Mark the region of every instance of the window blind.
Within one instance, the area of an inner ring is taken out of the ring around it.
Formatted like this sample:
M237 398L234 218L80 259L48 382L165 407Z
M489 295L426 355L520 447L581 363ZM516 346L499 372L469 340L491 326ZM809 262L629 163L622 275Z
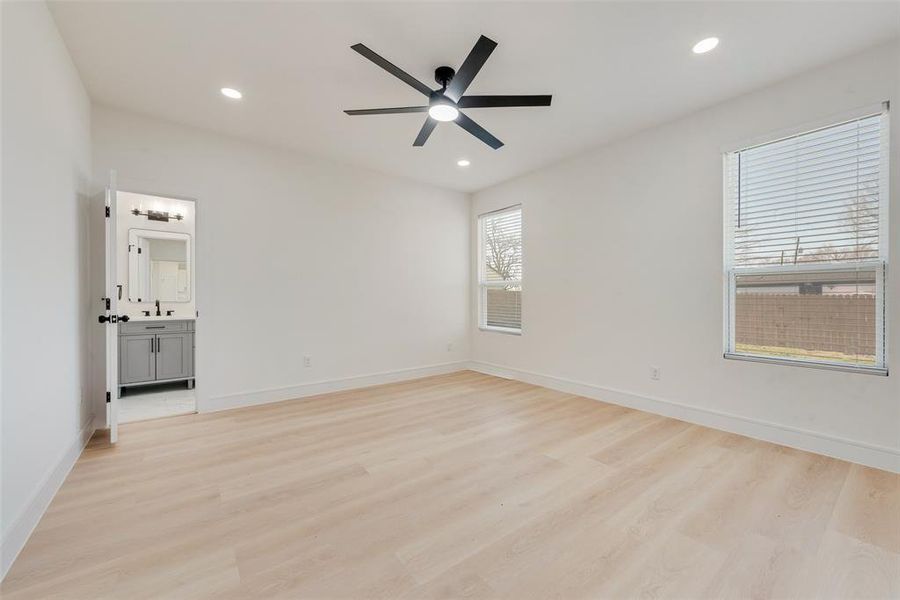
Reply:
M729 181L732 198L731 206L733 225L733 263L734 267L856 262L879 257L882 140L881 115L873 115L732 153L729 157Z
M886 370L884 302L887 249L887 110L726 154L726 221L725 262L728 290L726 354L780 360Z
M517 332L521 330L522 254L522 216L521 207L514 207L486 214L479 216L479 257L480 327L490 329L507 330Z

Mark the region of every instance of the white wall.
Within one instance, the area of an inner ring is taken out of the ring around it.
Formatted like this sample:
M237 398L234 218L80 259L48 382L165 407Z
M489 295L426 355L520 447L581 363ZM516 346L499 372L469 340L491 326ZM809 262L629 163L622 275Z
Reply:
M0 576L5 573L81 449L85 437L91 433L85 345L88 309L86 208L91 170L89 99L44 3L2 3L2 389L2 557Z
M200 411L291 397L335 387L319 383L351 379L347 384L361 385L373 380L365 376L457 363L468 358L469 228L470 206L468 196L255 144L96 106L92 117L96 180L105 180L109 169L117 169L120 190L197 199L197 386ZM303 367L303 356L311 356L311 367Z
M473 335L473 358L484 369L821 451L900 470L900 177L900 92L900 48L893 43L606 146L593 152L475 194L472 215L520 202L523 206L524 252L523 333L521 337L478 331ZM891 261L889 277L889 330L893 375L886 377L723 360L723 246L722 147L887 99L895 100L892 127ZM661 367L661 380L650 380L650 365Z

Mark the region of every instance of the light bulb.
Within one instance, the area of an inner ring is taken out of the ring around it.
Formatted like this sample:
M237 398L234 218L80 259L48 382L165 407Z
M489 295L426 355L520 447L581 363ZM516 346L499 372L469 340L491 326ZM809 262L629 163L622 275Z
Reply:
M428 111L431 117L438 121L445 122L453 121L458 117L459 113L458 109L450 104L445 104L435 104L431 106Z
M714 49L718 44L720 40L716 37L710 37L700 41L693 46L693 53L700 54L708 52Z

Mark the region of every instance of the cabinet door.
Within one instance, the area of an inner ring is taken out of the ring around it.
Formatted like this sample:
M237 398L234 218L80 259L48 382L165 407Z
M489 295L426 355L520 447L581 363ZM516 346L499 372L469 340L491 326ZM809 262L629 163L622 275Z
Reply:
M165 334L157 334L156 373L156 379L160 380L192 377L193 371L193 333L167 333Z
M119 337L120 354L119 359L119 384L124 384L144 382L156 379L155 335L132 335Z

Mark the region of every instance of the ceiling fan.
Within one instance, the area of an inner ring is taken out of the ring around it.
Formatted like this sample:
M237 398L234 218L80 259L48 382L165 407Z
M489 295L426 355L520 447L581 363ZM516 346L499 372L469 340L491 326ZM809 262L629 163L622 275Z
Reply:
M367 115L413 113L429 113L412 146L423 146L439 122L452 121L494 149L498 149L505 144L459 110L461 109L476 108L540 106L550 106L552 95L463 95L497 45L494 41L482 35L464 61L458 72L447 66L438 67L435 71L435 79L441 88L433 90L361 43L350 46L357 52L429 98L428 106L421 106L352 110L343 111L349 115Z

